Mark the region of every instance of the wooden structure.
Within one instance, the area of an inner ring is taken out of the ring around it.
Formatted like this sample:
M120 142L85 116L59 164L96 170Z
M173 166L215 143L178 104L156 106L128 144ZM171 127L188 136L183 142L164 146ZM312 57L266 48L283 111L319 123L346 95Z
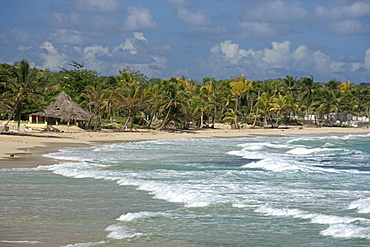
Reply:
M40 112L29 114L29 123L39 123L41 122L46 123L49 125L56 125L60 124L77 125L83 128L87 128L92 119L96 116L95 115L85 110L76 103L69 95L62 91L56 98L47 108Z

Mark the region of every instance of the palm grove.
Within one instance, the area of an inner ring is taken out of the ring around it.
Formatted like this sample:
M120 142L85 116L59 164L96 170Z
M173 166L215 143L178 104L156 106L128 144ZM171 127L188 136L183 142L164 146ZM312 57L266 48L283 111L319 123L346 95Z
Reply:
M227 79L204 78L202 82L172 77L168 79L153 78L149 79L139 71L132 70L125 68L119 72L119 76L99 76L98 71L86 69L83 63L71 62L71 70L63 69L58 72L36 69L36 63L33 67L26 59L12 65L6 64L0 64L0 118L8 121L26 119L29 113L40 111L46 107L60 92L64 91L83 107L96 115L91 125L95 130L109 126L134 128L180 129L193 128L214 127L215 123L228 123L234 128L239 128L247 124L252 126L277 127L283 124L296 125L303 123L304 116L314 116L313 123L327 126L335 124L340 125L346 125L350 119L344 118L338 122L332 122L329 116L335 114L364 116L370 118L370 83L364 83L357 85L333 79L325 83L314 82L314 76L299 78L290 75L283 78L260 81L247 79L244 75Z

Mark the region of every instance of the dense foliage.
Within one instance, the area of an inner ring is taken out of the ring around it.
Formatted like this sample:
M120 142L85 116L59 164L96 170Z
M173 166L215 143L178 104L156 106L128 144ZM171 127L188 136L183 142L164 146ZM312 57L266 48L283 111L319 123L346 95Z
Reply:
M41 110L53 100L63 90L83 107L97 116L95 120L95 129L106 126L126 127L169 128L175 129L213 127L217 123L229 123L235 128L239 128L245 125L277 127L282 124L296 125L301 124L305 121L305 116L313 116L313 123L329 126L334 124L339 125L349 124L348 114L370 117L370 84L364 83L357 85L333 79L326 83L315 82L313 76L300 78L289 76L283 78L260 81L247 79L244 75L228 79L218 80L214 78L204 78L202 82L172 77L168 79L153 78L149 79L139 71L135 71L125 68L119 72L119 76L99 76L97 71L86 69L83 63L71 62L71 70L62 69L58 72L54 72L32 68L25 59L12 65L0 64L0 116L4 119L27 119L27 114ZM340 121L331 117L334 113L343 115Z

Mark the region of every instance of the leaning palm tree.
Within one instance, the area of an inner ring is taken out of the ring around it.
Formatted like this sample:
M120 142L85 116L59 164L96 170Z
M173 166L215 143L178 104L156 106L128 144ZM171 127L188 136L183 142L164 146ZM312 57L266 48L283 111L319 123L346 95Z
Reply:
M3 133L6 128L16 112L16 111L21 112L21 109L24 102L31 99L37 92L41 85L42 80L37 80L36 75L37 74L36 63L33 68L30 68L30 65L28 61L23 59L21 62L17 62L6 70L4 72L4 78L6 78L5 86L6 90L3 95L3 97L13 102L13 106L11 110L7 121L2 129L0 133ZM18 131L20 126L20 118L18 118Z

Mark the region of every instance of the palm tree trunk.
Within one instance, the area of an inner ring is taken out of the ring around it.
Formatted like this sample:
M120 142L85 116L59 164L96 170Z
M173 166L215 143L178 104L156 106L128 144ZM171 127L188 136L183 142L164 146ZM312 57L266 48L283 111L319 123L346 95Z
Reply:
M21 101L22 100L18 98L18 99L11 113L8 118L8 119L0 133L1 135L4 132L12 118Z
M202 108L201 111L200 122L200 126L198 127L203 128L203 118L204 112Z
M168 120L171 109L171 107L169 107L165 118L162 123L159 129L162 130L166 124Z

